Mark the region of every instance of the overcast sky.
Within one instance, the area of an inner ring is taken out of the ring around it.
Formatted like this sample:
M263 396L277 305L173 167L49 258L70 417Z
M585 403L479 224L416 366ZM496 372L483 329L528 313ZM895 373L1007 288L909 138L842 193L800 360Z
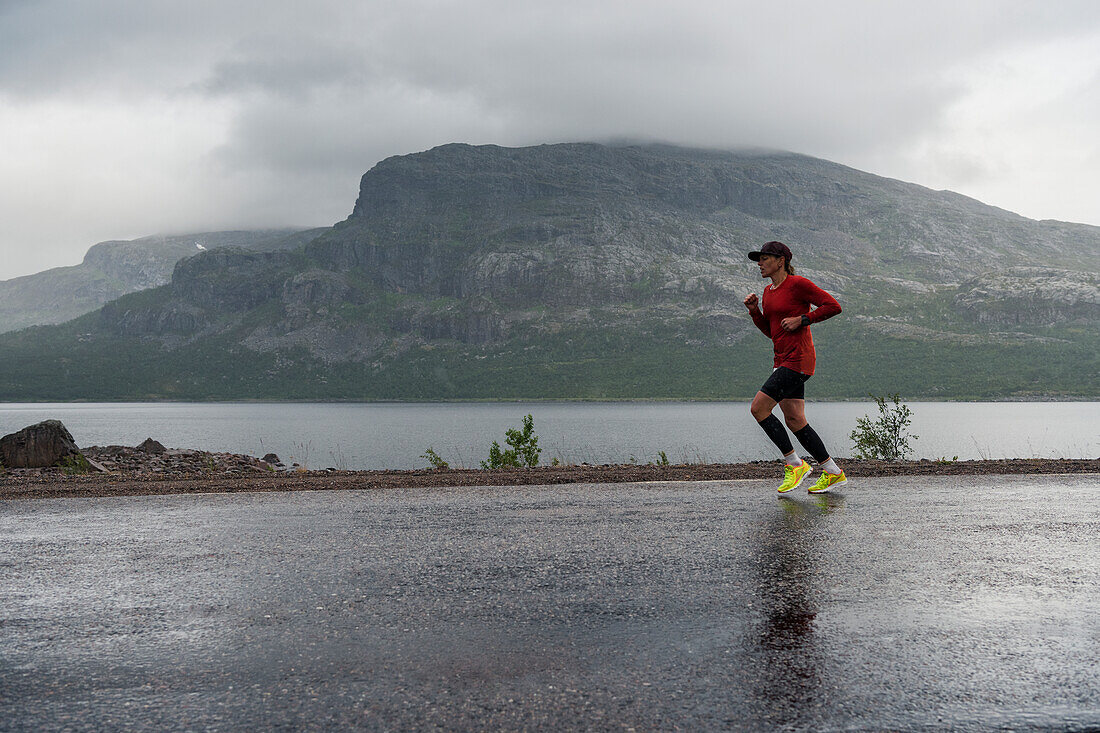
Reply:
M0 280L78 262L92 243L159 233L334 223L351 213L360 176L380 159L455 141L507 145L630 138L723 148L754 146L796 151L938 189L947 188L1033 218L1052 218L1100 225L1100 1L838 0L808 2L524 0L318 0L291 2L279 0L0 0Z

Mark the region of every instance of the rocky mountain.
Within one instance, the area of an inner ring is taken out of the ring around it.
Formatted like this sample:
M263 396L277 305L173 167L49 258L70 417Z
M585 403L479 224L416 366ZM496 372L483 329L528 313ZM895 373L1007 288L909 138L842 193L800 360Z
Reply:
M1095 272L1075 271L1033 267L1016 267L968 280L961 284L954 300L955 304L966 317L979 323L1006 326L1053 326L1060 323L1093 324L1100 322L1100 274Z
M80 265L55 268L31 275L0 281L0 333L37 325L60 323L97 309L105 303L128 293L167 284L176 262L204 251L227 247L237 247L260 251L297 248L325 230L274 229L276 230L211 232L170 236L151 236L134 240L101 242L91 247Z
M170 284L116 300L68 325L0 339L0 352L36 365L66 345L74 367L53 371L75 396L297 397L328 398L641 397L748 397L769 369L770 344L751 327L740 300L762 285L745 252L772 238L791 244L798 269L838 296L846 313L816 328L821 368L814 381L818 396L862 397L871 389L927 397L1096 394L1097 274L1100 270L1100 227L1027 219L950 192L938 192L801 155L763 151L725 152L654 146L567 144L514 149L456 144L383 161L364 175L352 215L300 248L272 252L208 251L177 263ZM0 369L0 395L39 393L15 368ZM146 366L123 382L109 376L137 362ZM1057 269L1034 267L1057 251Z

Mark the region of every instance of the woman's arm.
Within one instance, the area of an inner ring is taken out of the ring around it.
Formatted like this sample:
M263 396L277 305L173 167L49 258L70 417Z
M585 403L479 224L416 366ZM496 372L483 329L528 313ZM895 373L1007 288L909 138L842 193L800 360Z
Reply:
M759 298L755 293L751 293L744 299L744 303L747 308L754 323L762 333L771 339L770 324L759 308Z
M803 317L811 324L820 322L839 314L843 309L834 297L804 277L800 283L800 294L801 298L816 307Z

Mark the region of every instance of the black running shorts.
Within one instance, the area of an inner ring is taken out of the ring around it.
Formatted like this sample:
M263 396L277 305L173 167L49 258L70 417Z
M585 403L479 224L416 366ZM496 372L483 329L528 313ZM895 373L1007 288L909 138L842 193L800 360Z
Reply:
M809 376L786 367L777 367L759 390L777 402L787 399L804 399L805 392L804 385Z

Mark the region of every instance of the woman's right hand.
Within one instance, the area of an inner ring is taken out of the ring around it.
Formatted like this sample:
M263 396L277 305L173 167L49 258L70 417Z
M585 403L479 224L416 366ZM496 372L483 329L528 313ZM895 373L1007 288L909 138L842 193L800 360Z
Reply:
M758 296L754 293L750 293L743 301L745 306L751 311L758 308Z

